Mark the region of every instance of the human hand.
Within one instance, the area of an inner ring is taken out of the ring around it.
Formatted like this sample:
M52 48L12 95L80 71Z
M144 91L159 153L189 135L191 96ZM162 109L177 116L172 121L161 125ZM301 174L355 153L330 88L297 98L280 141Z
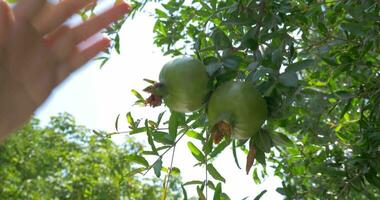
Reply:
M99 39L84 49L81 49L77 46L127 13L131 10L130 6L124 2L118 4L101 14L90 19L75 27L69 27L62 25L67 19L83 8L91 4L94 0L63 0L55 5L47 3L46 0L22 0L12 9L2 0L0 0L0 140L16 128L28 120L33 113L47 98L53 89L74 71L109 46L110 40L105 37Z

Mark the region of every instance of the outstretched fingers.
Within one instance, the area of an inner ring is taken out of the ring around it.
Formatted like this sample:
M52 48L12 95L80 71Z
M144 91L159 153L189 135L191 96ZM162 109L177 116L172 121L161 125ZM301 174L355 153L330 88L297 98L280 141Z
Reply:
M75 49L78 44L84 41L106 27L113 22L114 22L124 15L130 11L130 7L127 3L122 2L105 12L89 20L78 26L71 29L65 34L61 37L54 41L51 47L52 53L56 56L57 60L64 63L66 58L71 55L72 51Z
M106 37L104 37L94 43L88 47L84 49L79 51L73 55L72 56L69 60L68 63L70 67L70 68L75 69L85 64L90 60L100 53L100 52L104 51L109 47L110 43L110 39Z
M93 18L74 28L72 32L72 37L76 39L75 40L79 41L83 41L87 39L96 33L105 28L111 23L116 21L127 13L131 11L131 8L127 3L123 2L121 3L116 5L112 8L97 16Z
M75 51L69 58L66 64L64 64L58 68L57 76L58 82L58 83L62 81L74 71L79 68L83 65L85 64L101 52L105 50L109 47L110 43L110 39L106 37L103 37L88 47L84 49Z
M75 14L81 9L93 3L95 1L93 0L64 0L55 5L53 5L45 6L41 13L36 18L33 24L36 28L40 34L44 35L51 32L59 27L69 18L73 15Z

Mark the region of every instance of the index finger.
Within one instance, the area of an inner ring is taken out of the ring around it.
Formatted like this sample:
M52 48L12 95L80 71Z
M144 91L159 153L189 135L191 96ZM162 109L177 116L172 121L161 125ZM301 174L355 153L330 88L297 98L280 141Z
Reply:
M35 20L34 24L39 33L44 34L48 33L54 30L61 25L69 18L82 8L94 2L94 0L62 0L56 5L45 6L45 7Z
M76 27L72 30L73 37L77 43L81 42L81 41L85 40L106 27L113 22L117 21L120 18L127 13L131 11L131 6L123 1L120 4L116 5L110 9L99 15L91 19Z
M105 28L111 23L117 20L131 10L130 6L126 3L122 2L105 12L84 22L76 27L67 30L65 34L61 34L51 45L51 49L57 60L64 61L67 57L78 44L86 40L101 30Z

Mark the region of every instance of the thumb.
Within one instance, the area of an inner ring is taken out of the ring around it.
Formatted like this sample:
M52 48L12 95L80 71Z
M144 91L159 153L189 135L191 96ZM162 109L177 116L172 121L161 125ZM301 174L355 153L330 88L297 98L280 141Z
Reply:
M2 0L0 0L0 47L4 46L4 43L7 41L10 27L12 13L10 8L8 4Z

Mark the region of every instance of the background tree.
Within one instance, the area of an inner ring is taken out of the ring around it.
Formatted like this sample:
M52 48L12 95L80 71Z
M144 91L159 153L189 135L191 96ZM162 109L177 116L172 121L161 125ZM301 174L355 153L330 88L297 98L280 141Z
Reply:
M142 145L130 140L121 146L114 144L110 139L92 133L86 128L76 125L73 117L67 114L63 114L56 117L52 117L50 123L45 127L41 127L38 120L34 119L23 128L6 140L0 147L0 199L127 199L160 199L162 194L162 181L158 179L152 179L133 177L135 173L141 170L139 166L148 166L147 161L140 156ZM180 199L179 177L175 176L171 181L170 190L166 195L171 199Z
M209 74L213 81L213 89L227 81L235 79L244 81L255 85L266 99L270 113L268 120L259 132L255 134L250 143L257 150L252 175L258 184L266 174L266 167L274 167L276 175L283 179L283 187L276 190L290 199L376 199L380 197L380 162L379 158L380 148L380 36L380 2L373 0L318 1L314 0L237 0L181 1L169 0L162 3L162 8L156 9L155 42L165 54L174 56L184 54L194 55L206 65ZM175 149L178 140L185 135L201 142L202 146L196 146L190 141L189 149L198 161L197 165L207 166L208 173L219 182L225 181L210 162L230 144L234 150L241 149L247 153L250 148L247 141L224 141L216 146L209 142L209 129L204 108L196 112L186 115L173 112L168 117L168 126L161 123L162 113L157 120L134 121L129 112L127 116L133 133L146 132L150 146L144 154L157 156L157 161L152 166L158 176L162 165L161 158L170 149ZM228 199L227 194L222 194L220 186L210 181L202 180L185 184L197 184L200 199L204 198L205 185L215 190L215 199ZM145 102L141 95L134 91L139 103ZM143 6L148 0L141 3L135 2L135 9ZM236 158L237 163L243 158Z

